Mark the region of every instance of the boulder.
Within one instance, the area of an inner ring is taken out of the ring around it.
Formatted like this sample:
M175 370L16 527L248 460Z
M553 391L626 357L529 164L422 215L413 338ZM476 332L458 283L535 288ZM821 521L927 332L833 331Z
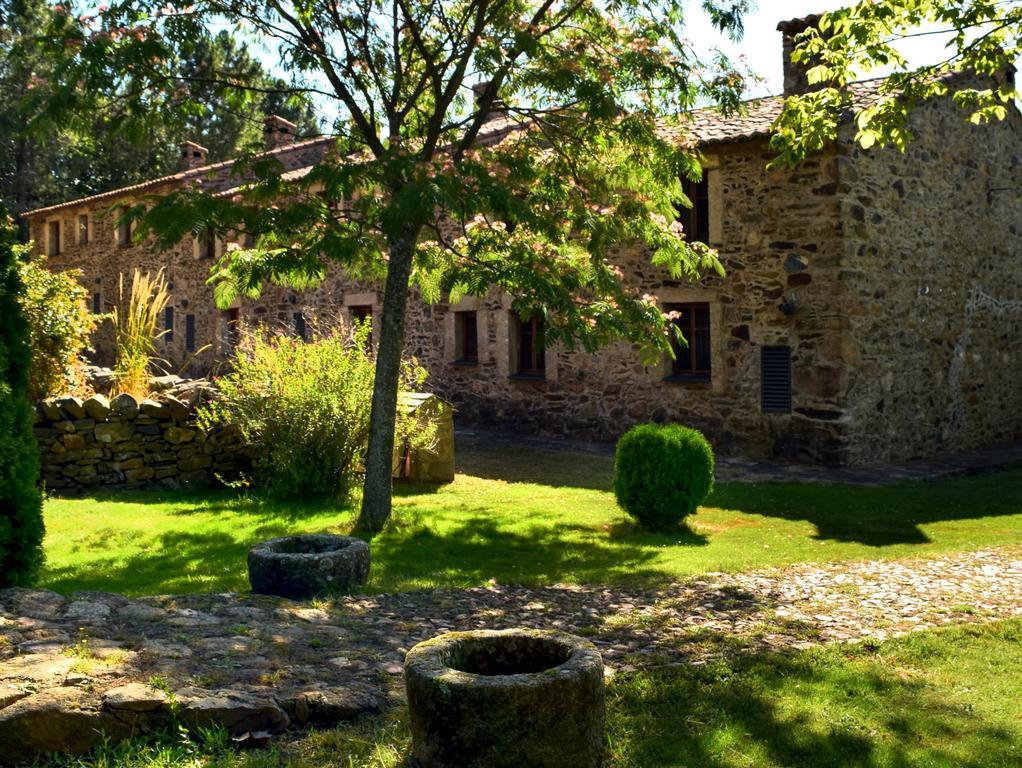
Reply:
M213 724L220 724L234 736L249 731L279 732L287 728L290 722L286 713L270 698L263 699L246 693L231 691L224 691L211 694L192 689L194 693L181 692L178 697L180 706L179 715L186 724L192 727L207 727Z
M147 398L142 401L139 406L142 413L150 417L157 419L167 419L171 418L171 413L169 407L165 404Z

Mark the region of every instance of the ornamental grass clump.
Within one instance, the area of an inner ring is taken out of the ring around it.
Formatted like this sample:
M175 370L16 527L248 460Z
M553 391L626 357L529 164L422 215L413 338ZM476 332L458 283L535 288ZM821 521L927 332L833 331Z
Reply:
M140 398L147 396L150 390L149 384L152 366L159 360L156 355L156 342L167 330L158 330L159 323L169 299L169 294L164 276L164 270L160 269L155 276L134 270L129 296L126 301L124 294L124 274L119 278L119 302L112 312L116 344L116 356L114 369L116 374L115 386L118 393L128 393Z
M670 530L695 511L713 488L714 455L711 446L700 431L679 425L643 424L631 429L617 443L613 486L618 505L648 529L658 531Z
M340 325L308 341L260 327L244 334L229 373L217 379L218 397L200 410L199 421L206 428L226 424L239 429L252 452L255 468L253 482L278 497L301 499L313 496L349 497L356 488L367 448L375 363L368 345L370 329L367 323L351 329ZM399 440L406 440L414 448L428 448L436 442L436 425L399 411L396 432ZM402 388L415 389L423 384L426 372L412 360L402 366Z

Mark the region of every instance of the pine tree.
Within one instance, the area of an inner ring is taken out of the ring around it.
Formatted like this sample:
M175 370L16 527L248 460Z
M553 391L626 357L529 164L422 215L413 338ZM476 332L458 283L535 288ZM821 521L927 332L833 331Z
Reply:
M0 587L24 585L31 581L42 562L43 523L41 497L37 484L39 473L39 456L32 425L32 410L27 395L29 361L28 328L19 308L18 298L21 287L12 222L4 209L0 207Z

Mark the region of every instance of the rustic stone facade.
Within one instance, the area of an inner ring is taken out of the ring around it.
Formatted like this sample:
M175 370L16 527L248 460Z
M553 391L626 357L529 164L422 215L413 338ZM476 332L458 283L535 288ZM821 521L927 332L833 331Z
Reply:
M913 118L919 135L907 152L857 149L848 133L794 171L767 171L769 125L781 106L779 96L750 104L748 114L729 122L708 114L694 117L692 127L707 161L708 242L718 249L728 275L691 284L672 280L640 253L623 248L615 259L633 285L667 304L695 302L708 304L710 374L699 379L671 376L670 364L644 369L636 350L623 343L593 354L550 348L542 376L516 376L517 321L507 296L469 297L457 305L428 305L412 292L405 345L431 372L429 388L455 404L460 422L578 438L613 439L633 424L647 420L684 422L705 430L719 451L835 463L907 460L1022 438L1022 205L1022 116L1013 108L1004 122L972 127L948 100L923 105ZM379 315L383 293L378 286L349 281L336 269L321 286L300 294L274 287L229 313L215 309L200 244L188 242L161 254L148 244L116 245L116 227L98 212L119 201L114 192L98 202L88 200L28 214L37 249L46 252L49 220L60 219L65 247L48 262L54 269L78 268L103 307L114 297L119 274L164 268L172 285L174 336L161 342L170 364L209 370L229 355L228 319L295 329L300 317ZM275 148L287 169L314 163L328 148L323 141ZM473 313L477 340L475 360L460 360L458 311ZM83 246L73 240L78 215L91 213L96 236ZM790 377L790 404L766 408L768 391L784 393ZM97 339L99 359L110 360L112 348L108 328ZM779 354L781 372L764 375L770 350ZM229 184L226 169L216 165L214 183ZM186 322L193 322L194 344L188 345Z
M84 400L69 396L44 401L37 406L35 432L41 455L44 488L65 492L101 487L108 488L179 487L183 485L207 486L217 483L219 478L233 479L250 466L242 440L236 430L221 427L207 433L195 424L194 411L187 403L172 397L138 401L130 395L122 394L110 400L100 394Z

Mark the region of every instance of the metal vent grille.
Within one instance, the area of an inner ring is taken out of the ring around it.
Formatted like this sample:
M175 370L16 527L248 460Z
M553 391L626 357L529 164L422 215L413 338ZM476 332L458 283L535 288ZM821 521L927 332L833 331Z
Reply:
M761 404L763 413L790 413L792 409L791 376L791 351L789 346L763 346L761 350Z

